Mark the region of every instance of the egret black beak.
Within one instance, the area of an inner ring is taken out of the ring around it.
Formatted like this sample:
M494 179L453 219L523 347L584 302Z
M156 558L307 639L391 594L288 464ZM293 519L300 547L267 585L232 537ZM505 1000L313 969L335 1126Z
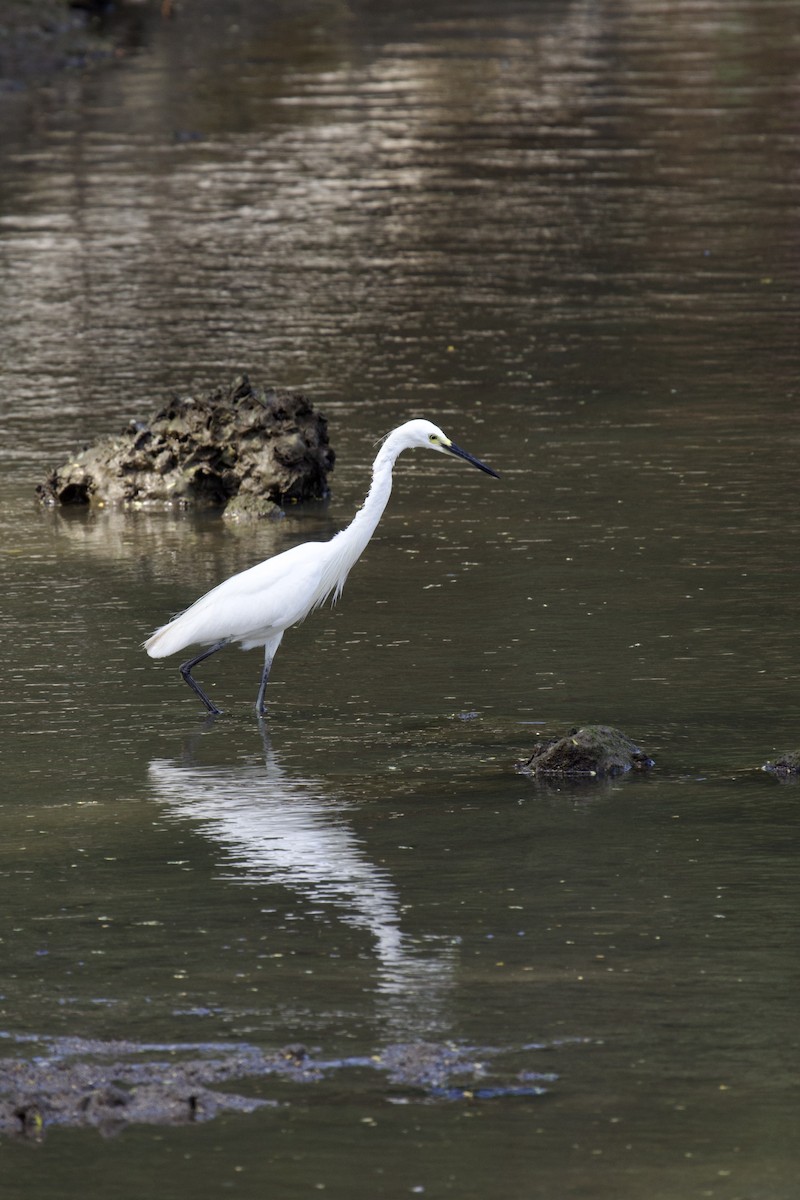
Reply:
M450 442L446 449L458 457L462 458L483 471L496 478L500 478L499 474L490 467L453 443Z

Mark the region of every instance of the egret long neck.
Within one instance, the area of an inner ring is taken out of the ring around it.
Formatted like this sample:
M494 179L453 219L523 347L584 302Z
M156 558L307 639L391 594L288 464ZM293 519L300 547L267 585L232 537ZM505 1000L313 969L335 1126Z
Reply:
M332 577L328 590L336 589L335 599L340 594L348 573L363 552L373 535L391 495L392 483L392 468L398 454L389 437L384 444L375 460L370 488L363 504L350 524L330 541Z
M387 452L387 442L382 448L374 463L371 485L365 500L350 525L342 533L353 537L353 546L358 545L358 550L353 561L357 559L363 551L374 533L390 497L392 488L392 468L397 457L396 453Z

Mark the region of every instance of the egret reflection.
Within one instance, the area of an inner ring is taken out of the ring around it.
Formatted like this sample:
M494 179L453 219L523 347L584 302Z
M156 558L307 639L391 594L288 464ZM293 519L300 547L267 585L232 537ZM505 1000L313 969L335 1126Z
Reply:
M373 862L347 819L353 805L334 795L325 780L284 768L265 737L265 764L207 766L188 760L153 760L148 771L155 798L166 805L172 819L189 822L221 850L218 877L235 884L291 890L303 902L306 920L330 922L332 917L351 928L367 931L373 939L376 964L375 988L393 1036L411 1036L440 1028L439 1010L452 981L454 947L450 940L433 935L411 938L401 927L401 899L388 869ZM276 929L275 938L296 936Z

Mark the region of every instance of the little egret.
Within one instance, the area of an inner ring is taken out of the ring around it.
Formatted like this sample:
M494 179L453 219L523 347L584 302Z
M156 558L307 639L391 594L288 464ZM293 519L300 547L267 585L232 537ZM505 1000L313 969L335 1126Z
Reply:
M191 669L230 643L239 643L243 651L264 645L265 659L255 710L261 716L271 665L286 629L300 622L332 593L334 604L341 594L348 574L371 539L391 494L393 464L402 451L420 446L459 457L498 479L494 470L453 443L433 422L416 418L398 427L385 438L374 461L371 484L365 501L350 524L327 542L308 542L289 549L225 580L152 634L144 645L151 658L163 658L195 644L208 647L179 667L182 676L212 715L220 712L192 676Z

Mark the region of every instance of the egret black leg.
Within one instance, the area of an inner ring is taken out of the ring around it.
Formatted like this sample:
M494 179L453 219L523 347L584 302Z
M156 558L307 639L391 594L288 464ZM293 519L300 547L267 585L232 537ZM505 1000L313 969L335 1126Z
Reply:
M265 713L264 703L265 693L274 656L274 654L267 656L265 651L265 661L256 703L256 712L259 717L263 716Z
M191 670L200 663L229 644L229 639L223 639L198 655L180 665L179 670L185 681L197 695L211 714L218 715L222 712L214 705L191 674Z

